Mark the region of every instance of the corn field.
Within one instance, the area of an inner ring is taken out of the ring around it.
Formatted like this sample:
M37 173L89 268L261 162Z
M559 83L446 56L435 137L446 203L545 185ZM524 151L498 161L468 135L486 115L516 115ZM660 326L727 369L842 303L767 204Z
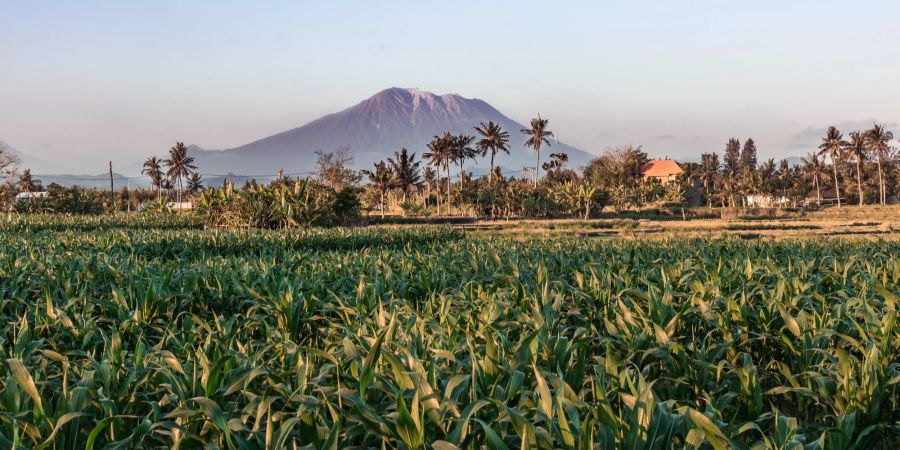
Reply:
M900 243L884 241L769 242L711 239L628 241L579 238L519 239L473 235L438 227L267 231L256 230L204 231L182 224L96 223L93 229L76 226L81 219L38 217L6 223L0 234L0 392L0 447L55 449L146 448L332 449L343 448L424 449L638 449L695 448L812 449L896 448L900 443L900 332L896 320L900 286Z

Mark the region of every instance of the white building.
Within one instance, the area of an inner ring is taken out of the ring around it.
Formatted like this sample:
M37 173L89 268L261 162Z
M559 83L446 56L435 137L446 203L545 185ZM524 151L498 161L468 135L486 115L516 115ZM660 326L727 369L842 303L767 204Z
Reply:
M39 192L22 192L18 193L15 197L17 201L28 201L32 199L39 198L47 198L50 194L46 191L41 191Z
M745 202L746 207L768 208L773 207L785 207L790 205L790 201L787 197L781 196L775 196L763 194L759 194L755 195L746 195Z

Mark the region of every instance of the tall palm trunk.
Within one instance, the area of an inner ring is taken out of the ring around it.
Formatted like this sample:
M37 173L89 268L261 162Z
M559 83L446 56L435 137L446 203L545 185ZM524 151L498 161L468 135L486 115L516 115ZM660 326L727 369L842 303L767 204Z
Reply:
M381 218L384 219L385 215L385 193L383 189L382 189L380 193L380 210Z
M879 196L880 203L883 207L886 202L885 193L885 189L882 171L881 156L880 152L877 156L877 165L879 181Z
M814 180L816 188L817 196L817 206L821 206L821 198L822 200L821 193L819 179L818 173L815 179Z
M494 160L495 154L492 150L491 155L490 163L489 180L488 182L490 186L492 183L493 174L494 168Z
M859 157L857 157L856 165L857 167L858 189L859 193L859 206L864 206L864 193L862 184L861 169L861 162Z
M534 186L537 186L538 174L539 169L540 165L540 140L538 140L538 142L536 146L535 145L536 155L536 164L534 172Z
M437 185L435 191L437 206L437 212L439 216L441 213L441 207L443 202L442 199L440 186L439 179L439 175L438 173L437 180ZM438 168L438 172L439 174L439 170Z
M450 215L450 210L452 206L452 202L451 181L450 175L449 160L445 165L446 172L447 176L447 215Z
M838 208L842 207L841 206L841 200L839 182L838 178L837 163L836 161L833 161L833 170L835 186L836 195Z
M710 193L709 186L707 182L704 182L704 186L706 194L707 205L710 206L711 204L710 197Z

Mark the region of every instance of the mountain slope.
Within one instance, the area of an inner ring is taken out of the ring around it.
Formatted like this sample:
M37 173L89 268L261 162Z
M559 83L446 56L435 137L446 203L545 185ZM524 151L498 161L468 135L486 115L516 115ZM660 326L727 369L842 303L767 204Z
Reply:
M201 170L206 173L273 174L283 168L287 174L314 170L315 151L331 151L341 146L349 145L355 159L354 166L358 168L369 167L375 162L392 156L394 151L405 147L421 156L432 136L445 132L475 134L474 128L481 122L491 120L500 124L510 135L510 155L502 154L497 156L496 163L512 173L520 174L523 166L534 166L535 152L524 147L524 136L519 130L525 126L507 117L483 100L467 99L455 94L439 95L416 89L391 88L380 92L356 105L340 112L328 115L300 127L258 140L236 148L220 151L195 150L194 155ZM552 152L568 153L572 167L584 165L591 159L592 155L564 144L553 141L551 147L542 149L542 161L546 161ZM486 170L487 162L479 161L479 168Z
M57 164L51 163L21 151L11 146L0 140L0 148L19 158L20 162L18 165L19 170L30 169L34 173L42 171L45 172L62 170Z

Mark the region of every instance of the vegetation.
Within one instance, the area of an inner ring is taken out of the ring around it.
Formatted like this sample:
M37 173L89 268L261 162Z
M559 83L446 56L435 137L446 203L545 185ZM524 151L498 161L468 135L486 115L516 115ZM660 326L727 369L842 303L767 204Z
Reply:
M514 240L471 236L440 227L265 231L211 231L171 228L183 216L161 215L155 223L132 219L43 217L16 216L0 230L0 307L3 362L0 366L0 443L3 448L496 448L807 448L812 449L897 448L900 404L900 328L896 324L900 245L888 241L744 242L733 240L611 241L566 238ZM67 228L84 220L93 230Z
M233 184L226 181L224 187L205 190L197 197L192 214L197 216L206 227L281 229L297 227L346 225L351 223L358 217L360 205L355 193L349 188L335 190L314 180L293 180L286 178L268 185L253 185L240 189L235 189Z
M550 146L551 144L548 138L553 136L553 133L547 129L548 123L548 119L542 119L539 114L538 117L531 120L530 128L525 128L520 131L528 137L524 145L533 149L536 153L536 163L534 169L534 183L536 187L538 182L540 163L540 152L542 145Z
M315 173L301 173L314 189L302 189L302 199L279 186L301 181L280 172L264 185L249 176L243 186L223 187L211 190L181 142L175 144L164 161L152 156L145 161L142 173L149 178L152 191L122 189L111 202L102 191L50 186L49 199L43 194L16 200L14 194L44 189L27 169L18 177L7 176L7 183L0 191L0 200L16 211L97 214L112 211L152 211L196 207L204 222L216 227L242 226L278 228L365 223L366 213L378 212L383 220L386 215L488 218L591 218L610 210L620 214L640 213L643 209L674 208L687 218L686 208L702 206L725 208L819 208L836 202L839 207L849 202L886 204L900 201L900 163L892 146L893 134L877 123L870 130L850 132L848 142L837 128L829 127L818 149L796 165L771 159L760 162L755 140L728 139L722 158L715 152L701 154L699 163L680 163L681 175L659 179L644 176L649 157L642 147L626 145L608 149L583 168L571 169L567 153L551 153L548 161L540 164L540 150L551 144L548 120L537 116L523 132L527 146L535 150L537 161L518 177L495 166L495 155L509 151L509 133L492 121L473 127L477 136L444 132L425 144L421 162L414 151L402 149L367 170L352 170L353 157L349 147L317 152ZM488 172L479 177L466 170L467 162L488 157ZM248 198L258 198L258 208L243 209ZM7 167L0 148L0 169ZM183 200L186 193L188 203L172 203ZM541 168L546 176L537 176Z

